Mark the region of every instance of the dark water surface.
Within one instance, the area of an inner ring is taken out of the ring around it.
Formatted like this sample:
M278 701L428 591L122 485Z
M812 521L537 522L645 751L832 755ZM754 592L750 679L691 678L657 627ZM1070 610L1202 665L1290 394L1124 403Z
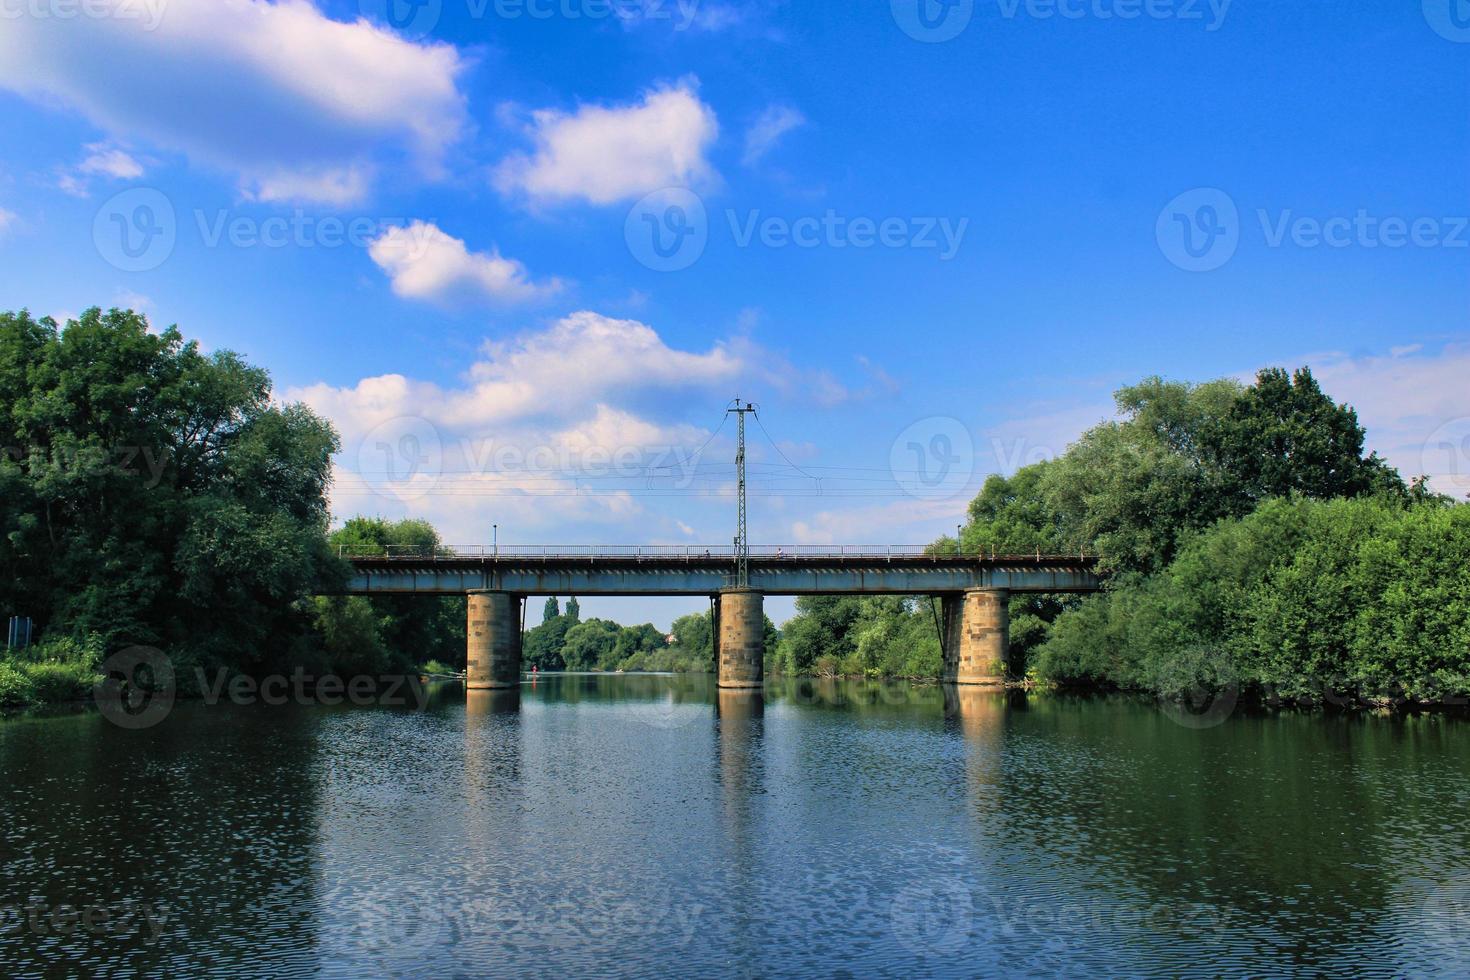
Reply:
M117 729L94 712L0 720L0 976L118 973L258 975L991 975L1004 973L1465 975L1470 972L1470 722L1440 716L1400 719L1236 715L1211 728L1183 726L1146 701L1003 695L900 685L773 683L764 697L717 693L704 677L544 676L515 695L436 688L426 709L178 704L162 724L140 732Z

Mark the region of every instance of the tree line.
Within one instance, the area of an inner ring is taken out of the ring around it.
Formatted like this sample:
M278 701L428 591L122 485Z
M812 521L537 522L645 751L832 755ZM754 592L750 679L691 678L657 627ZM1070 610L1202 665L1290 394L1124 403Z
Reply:
M942 538L931 547L947 552L1099 554L1107 588L1092 596L1014 595L1010 603L1013 677L1049 684L1103 686L1174 696L1232 688L1248 696L1301 703L1426 701L1470 695L1470 506L1432 492L1422 477L1407 483L1375 453L1364 453L1365 432L1351 407L1333 402L1306 368L1261 370L1250 386L1228 379L1196 385L1150 378L1115 393L1120 418L1091 428L1061 455L985 481L957 538ZM776 670L930 676L938 673L937 632L923 634L925 600L879 601L822 596L798 603L798 616L783 627Z
M933 542L934 550L971 553L1079 552L1099 555L1108 587L1094 596L1016 595L1011 599L1012 676L1040 683L1099 685L1169 694L1230 686L1289 700L1430 698L1470 693L1470 509L1400 475L1364 446L1365 433L1351 407L1337 404L1305 369L1262 371L1249 386L1229 379L1193 384L1150 378L1116 392L1119 419L1090 428L1060 456L985 481L958 536ZM308 407L275 402L268 373L227 350L206 354L172 327L157 332L133 311L90 309L64 327L24 311L0 316L0 613L31 616L41 643L0 659L0 703L85 696L104 654L131 644L166 649L183 679L221 667L258 675L292 670L361 675L464 666L464 599L336 595L351 570L338 556L441 546L429 523L356 517L332 531L326 496L338 434ZM935 678L941 665L937 611L929 597L818 596L798 599L796 616L779 631L767 621L766 667L772 674ZM575 601L551 600L524 640L525 664L540 670L714 670L711 619L707 611L678 618L668 632L581 616Z

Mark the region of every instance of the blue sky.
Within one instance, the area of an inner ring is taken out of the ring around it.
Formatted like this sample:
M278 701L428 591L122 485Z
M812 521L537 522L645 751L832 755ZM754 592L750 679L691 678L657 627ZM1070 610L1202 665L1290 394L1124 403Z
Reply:
M766 430L753 432L753 539L770 543L923 542L953 527L986 474L1051 454L1108 413L1113 387L1149 374L1196 380L1310 362L1332 394L1357 406L1376 446L1406 473L1433 472L1444 489L1469 491L1470 260L1470 2L1443 0L1360 3L1175 0L897 0L856 4L458 0L266 3L262 0L106 0L84 12L69 0L7 0L0 26L0 305L63 316L93 305L134 305L213 348L235 348L271 370L283 397L307 400L342 430L336 512L428 516L455 542L484 542L498 522L502 543L728 542L730 426L715 432L733 393L759 401ZM666 622L683 604L592 602L587 611Z

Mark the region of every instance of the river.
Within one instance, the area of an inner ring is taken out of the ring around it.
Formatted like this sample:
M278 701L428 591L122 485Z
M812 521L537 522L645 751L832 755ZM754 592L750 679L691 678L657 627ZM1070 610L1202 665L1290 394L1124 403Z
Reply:
M434 686L423 707L179 704L156 727L124 731L91 710L0 720L0 975L116 972L219 976L510 975L987 976L1006 973L1464 975L1470 971L1470 721L1441 716L1398 718L1234 713L1202 723L1141 699L1002 694L908 684L772 681L764 697L717 692L704 676L544 675L507 694Z

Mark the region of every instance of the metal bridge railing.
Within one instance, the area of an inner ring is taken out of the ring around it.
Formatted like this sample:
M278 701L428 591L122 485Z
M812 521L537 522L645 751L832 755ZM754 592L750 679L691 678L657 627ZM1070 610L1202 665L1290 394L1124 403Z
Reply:
M607 558L726 558L735 561L735 548L731 545L584 545L551 544L546 545L445 545L431 550L412 547L390 546L385 554L349 554L339 550L340 557L351 558L429 559L439 558L546 559ZM750 545L750 557L764 559L829 558L955 557L953 552L936 551L926 545L826 545L795 544L791 545ZM972 557L996 559L1087 559L1085 552L1074 556L1044 555L1039 552L1034 554L1016 555L977 554Z

